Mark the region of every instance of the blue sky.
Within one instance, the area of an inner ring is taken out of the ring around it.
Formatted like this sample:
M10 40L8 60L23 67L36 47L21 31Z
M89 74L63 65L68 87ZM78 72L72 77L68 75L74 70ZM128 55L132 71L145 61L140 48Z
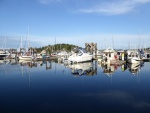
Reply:
M20 37L23 37L23 44L26 41L28 32L28 26L29 28L30 45L34 47L39 47L45 45L51 44L55 44L55 36L56 38L56 43L68 43L78 45L84 47L86 42L93 42L98 44L98 48L106 48L113 45L112 42L114 42L114 48L128 48L129 42L133 48L137 47L140 41L140 45L143 46L149 47L150 43L150 0L0 0L0 42L1 48L4 44L5 36L7 40L7 45L6 43L7 48L12 47L17 47L20 41Z

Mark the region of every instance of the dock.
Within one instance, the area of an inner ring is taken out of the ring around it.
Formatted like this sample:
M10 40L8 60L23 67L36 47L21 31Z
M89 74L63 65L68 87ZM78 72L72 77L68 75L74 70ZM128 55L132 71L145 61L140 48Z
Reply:
M118 60L114 60L110 61L110 64L113 65L118 65L118 66L122 65L126 63L126 61Z
M46 61L51 60L55 60L59 57L52 57L48 58L43 58L33 59L33 61Z
M143 59L143 62L150 62L150 59Z

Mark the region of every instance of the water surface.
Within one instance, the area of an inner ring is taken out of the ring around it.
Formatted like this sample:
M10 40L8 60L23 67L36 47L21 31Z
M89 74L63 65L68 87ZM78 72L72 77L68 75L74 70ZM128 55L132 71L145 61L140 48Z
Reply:
M150 63L148 62L143 63L137 66L126 65L118 66L103 66L95 61L91 62L75 64L76 65L68 65L60 64L56 62L52 61L38 62L20 62L16 63L15 61L0 61L0 113L34 113L74 113L78 112L95 113L111 113L109 112L118 113L146 113L150 112ZM137 67L134 71L129 68Z

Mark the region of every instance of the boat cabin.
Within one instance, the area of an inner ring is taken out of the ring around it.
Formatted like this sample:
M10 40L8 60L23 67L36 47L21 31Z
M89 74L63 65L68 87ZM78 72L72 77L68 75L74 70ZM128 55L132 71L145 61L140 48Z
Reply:
M109 48L105 50L104 49L103 53L106 60L110 60L110 61L118 59L117 58L117 54L115 50L111 48Z
M124 60L122 61L127 60L126 54L124 50L118 50L117 53L117 58L120 60Z

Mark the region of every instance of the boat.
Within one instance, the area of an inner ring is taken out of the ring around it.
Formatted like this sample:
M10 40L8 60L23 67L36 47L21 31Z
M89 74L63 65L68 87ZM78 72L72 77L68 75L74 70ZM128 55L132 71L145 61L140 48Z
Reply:
M21 55L23 56L19 56L19 60L32 60L33 58L33 56Z
M57 52L54 52L52 53L51 54L52 57L57 57L58 52L57 54Z
M136 63L136 64L140 62L141 60L141 59L137 57L133 57L127 60L129 61L127 62L132 63Z
M32 60L34 57L31 55L21 55L20 57L19 55L19 60Z
M46 60L50 58L50 56L46 54L46 51L42 51L39 55L34 58L34 60L38 61L39 60Z
M10 53L6 51L0 50L0 58L3 58L9 55L10 55Z
M92 61L93 57L93 55L89 53L84 49L76 49L74 53L73 53L68 57L68 61L73 63L77 63L82 62Z
M128 59L128 63L140 63L141 60L140 55L138 51L133 51L129 52L128 50L128 57L127 55Z
M150 61L150 51L148 50L141 50L140 53L141 57L143 61Z
M68 56L68 52L66 51L61 51L57 53L57 56L61 56L60 57L64 56Z
M22 36L21 39L21 45L20 43L21 47L20 49L25 51L21 54L22 55L18 57L20 61L21 60L25 60L29 61L34 59L33 55L31 54L32 53L28 51L27 53L25 48L22 48ZM29 26L28 29L28 37L27 35L28 41L28 50L30 50L29 47L30 49L30 45L29 41L30 43L29 38Z
M104 60L106 57L108 61L109 60L112 61L112 60L116 60L115 56L117 55L116 49L115 51L114 49L109 47L110 48L105 49L103 52L103 56Z

